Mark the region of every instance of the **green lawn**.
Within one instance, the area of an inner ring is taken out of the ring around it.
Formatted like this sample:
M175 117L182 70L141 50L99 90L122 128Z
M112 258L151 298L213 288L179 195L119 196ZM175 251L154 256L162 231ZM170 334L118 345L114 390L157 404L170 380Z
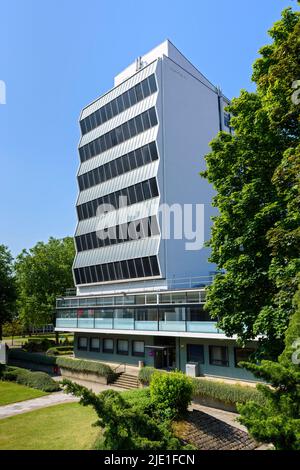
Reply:
M41 397L48 394L45 392L12 382L0 381L0 405L5 405L21 401Z
M84 407L76 403L67 403L44 408L0 420L0 450L85 450L92 449L95 441L100 432L100 428L90 426L98 419L95 411L90 407Z

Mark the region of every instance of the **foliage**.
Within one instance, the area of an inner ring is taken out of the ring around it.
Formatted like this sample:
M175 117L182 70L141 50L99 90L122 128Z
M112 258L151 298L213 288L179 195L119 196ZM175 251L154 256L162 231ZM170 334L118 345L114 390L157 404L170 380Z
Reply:
M248 363L242 365L259 377L270 383L270 386L261 384L257 385L258 390L262 393L265 398L265 402L263 406L257 404L250 401L244 405L239 405L239 411L241 414L240 422L246 426L253 437L263 442L269 442L273 444L277 450L300 450L300 356L300 286L294 300L296 311L290 322L289 326L286 333L286 346L284 351L280 357L278 362L262 361L260 365Z
M139 371L138 378L139 382L144 385L149 385L153 374L157 372L160 373L165 373L165 371L160 371L154 368L155 367L145 366L147 367L142 367Z
M60 390L59 384L52 379L49 375L43 372L32 372L26 369L21 368L17 367L7 367L2 373L2 380L10 381L14 382L47 392L52 392Z
M179 372L172 372L164 374L158 373L153 374L150 384L150 394L151 400L157 412L162 416L168 419L174 419L186 413L188 407L191 402L193 389L193 384L191 378L187 376L183 373L178 371Z
M103 448L109 450L178 450L183 448L179 440L173 436L168 422L164 421L159 421L142 410L129 404L120 393L112 390L107 390L97 395L83 386L64 380L62 384L65 386L65 391L74 395L80 397L80 403L85 406L89 405L93 406L99 418L95 425L99 426L104 429L103 436Z
M96 361L91 361L62 357L58 357L56 360L57 365L62 368L71 370L72 371L77 371L83 373L93 373L105 377L109 380L113 378L114 374L113 370L107 365Z
M51 346L54 346L55 342L54 340L51 340L47 338L42 338L34 339L36 338L31 338L24 344L23 349L27 351L28 352L44 352L48 350Z
M153 409L153 405L151 402L150 392L149 388L142 388L144 389L140 389L130 390L122 392L122 396L131 407L141 409L146 412L150 414Z
M52 347L47 350L46 354L51 356L70 355L73 353L73 350L71 346L55 346L57 347Z
M196 398L201 397L206 398L210 398L215 400L220 401L225 404L234 405L238 403L246 403L250 400L254 402L260 404L264 404L265 400L262 394L254 387L227 383L219 381L200 379L193 379L193 384L194 388L193 395Z
M12 320L15 311L16 291L14 275L13 270L13 259L11 254L7 247L3 245L0 245L0 341L2 338L2 326L4 323Z
M24 331L23 327L19 319L17 318L12 318L11 321L7 322L3 324L3 330L2 332L4 337L13 337L22 335Z
M75 252L73 238L67 237L60 240L52 238L49 239L48 243L39 242L32 248L29 251L25 250L17 257L15 268L18 293L18 300L17 305L20 318L25 326L39 326L53 322L56 298L64 293L66 289L73 285L72 266Z
M288 9L283 11L282 17L269 32L274 42L260 49L261 57L255 62L253 78L257 85L256 93L248 93L244 89L228 108L234 130L232 135L221 132L211 143L211 153L206 156L207 170L201 174L213 185L217 192L213 202L220 212L215 218L210 245L212 250L210 261L216 264L220 272L208 290L206 307L214 318L218 318L219 327L229 336L236 334L241 344L260 335L260 352L275 359L283 348L284 334L293 311L292 299L297 287L295 279L299 270L300 238L299 224L300 220L299 201L300 197L299 176L299 139L300 135L299 106L292 102L292 83L300 77L300 13Z
M37 363L35 364L55 365L56 363L56 358L42 354L35 353L31 353L24 351L21 349L12 348L10 349L9 350L9 359L22 361L26 362Z

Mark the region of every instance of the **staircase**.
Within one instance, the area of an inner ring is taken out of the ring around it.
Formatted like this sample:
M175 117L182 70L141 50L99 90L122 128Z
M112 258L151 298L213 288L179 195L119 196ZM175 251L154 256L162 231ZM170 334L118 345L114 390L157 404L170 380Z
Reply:
M116 379L112 382L111 381L111 385L125 389L134 389L138 388L139 385L137 376L131 375L124 372L118 374L117 375Z

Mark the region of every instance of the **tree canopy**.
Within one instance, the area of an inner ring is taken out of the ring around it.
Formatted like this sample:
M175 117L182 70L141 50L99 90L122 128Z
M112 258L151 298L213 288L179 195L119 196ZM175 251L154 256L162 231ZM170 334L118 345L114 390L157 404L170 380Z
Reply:
M300 196L299 174L300 166L300 149L299 144L300 128L298 100L293 99L295 81L300 77L300 13L289 8L283 11L281 20L275 23L269 33L273 41L260 49L261 57L254 63L253 78L257 86L256 92L252 93L242 90L239 97L234 99L228 109L231 115L231 125L234 129L233 136L221 131L211 144L211 152L206 156L207 170L201 174L212 183L216 191L213 203L220 212L215 218L210 242L211 250L210 261L216 264L220 272L208 290L206 306L212 316L219 319L219 325L229 337L237 333L240 343L260 336L260 350L271 357L277 357L284 347L284 335L290 318L294 311L292 300L297 288L296 274L299 270L300 240L300 212L299 208Z
M14 275L13 268L13 258L10 252L6 246L0 244L0 341L2 338L2 327L5 322L10 321L13 317L15 310L16 291Z
M17 307L21 321L26 326L32 325L39 326L53 321L56 297L63 295L66 289L74 285L72 274L72 264L74 259L75 251L73 238L67 237L63 239L50 238L48 243L39 242L32 248L29 251L23 250L16 260L15 269L18 294Z

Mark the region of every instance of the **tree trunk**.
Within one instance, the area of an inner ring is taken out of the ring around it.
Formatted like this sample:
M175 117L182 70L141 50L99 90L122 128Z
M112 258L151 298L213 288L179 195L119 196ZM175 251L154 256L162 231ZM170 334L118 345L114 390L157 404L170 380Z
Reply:
M59 332L57 331L55 331L55 341L56 345L59 345Z
M0 321L0 342L2 339L2 324Z

